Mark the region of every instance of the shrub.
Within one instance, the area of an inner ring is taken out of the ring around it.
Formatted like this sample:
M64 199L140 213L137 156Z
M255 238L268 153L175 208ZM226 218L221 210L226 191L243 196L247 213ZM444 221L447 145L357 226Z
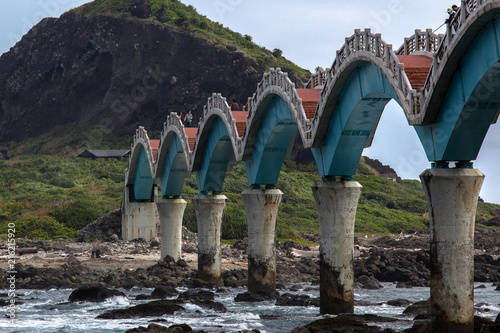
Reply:
M107 212L93 201L89 200L77 200L79 201L74 201L61 208L56 208L49 214L58 221L62 223L66 226L75 230L79 230L83 228L87 225L95 220Z
M221 239L242 239L248 235L248 228L245 211L243 205L228 204L225 209L223 216L223 219L221 227Z
M15 234L17 238L24 237L32 239L74 238L79 234L76 231L69 228L58 222L51 217L45 216L37 217L36 215L31 217L25 217L14 221L15 227ZM9 223L5 222L0 227L0 232L3 236L7 234L9 227L8 228Z
M279 58L282 57L283 51L277 48L274 48L272 53L275 58Z

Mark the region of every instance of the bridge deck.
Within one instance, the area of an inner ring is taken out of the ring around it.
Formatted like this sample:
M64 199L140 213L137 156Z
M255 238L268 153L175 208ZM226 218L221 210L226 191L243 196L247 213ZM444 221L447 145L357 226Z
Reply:
M397 55L399 61L404 64L404 69L412 87L414 89L418 92L423 88L429 72L433 59L430 57L423 55Z
M152 151L153 156L153 160L156 161L158 153L158 149L160 142L160 140L151 139L149 141Z
M184 129L186 134L188 138L188 143L191 150L195 149L194 148L196 138L196 134L198 129L197 127L185 127Z
M319 100L321 89L296 89L297 92L299 96L302 99L302 103L307 119L311 119L314 117L317 105Z
M233 117L236 121L236 125L239 137L242 137L245 129L246 124L246 120L248 113L247 111L233 111L231 112Z

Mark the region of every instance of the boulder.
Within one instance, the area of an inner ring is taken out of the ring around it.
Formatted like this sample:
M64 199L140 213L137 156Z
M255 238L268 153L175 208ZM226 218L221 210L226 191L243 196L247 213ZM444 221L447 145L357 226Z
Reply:
M192 330L190 326L186 324L177 325L173 325L169 327L164 326L156 324L150 324L147 328L141 326L137 328L127 330L125 333L175 333L192 332Z
M278 298L276 302L277 307L278 306L312 306L319 307L320 305L319 298L313 298L307 295L296 295L288 293L285 293Z
M403 313L406 314L418 315L423 314L428 314L430 309L430 302L429 300L425 300L423 301L415 302L404 310Z
M341 314L336 317L317 320L303 327L294 329L291 333L309 333L313 332L318 333L341 333L345 332L356 333L386 333L395 332L393 329L386 329L384 330L376 326L371 326L366 323L384 323L397 321L397 319L372 315L367 315Z
M235 298L235 302L261 302L266 301L275 300L279 297L279 293L277 292L274 293L270 295L266 294L253 293L246 291L248 292L238 294Z
M152 295L151 293L152 298L159 298L163 299L164 298L171 297L179 295L179 292L175 289L177 288L166 286L158 286L153 290Z
M192 303L204 309L212 310L216 312L222 313L226 313L227 312L227 308L221 303L207 300L205 301L195 301Z
M102 302L109 298L116 296L121 296L126 297L125 294L117 290L111 290L102 286L98 285L89 285L91 286L86 286L78 288L72 292L68 298L69 302L85 301L90 302Z
M389 300L387 303L388 305L400 307L407 306L411 304L412 304L412 302L406 299L395 299L393 300Z
M177 299L183 300L198 301L198 302L207 301L213 301L215 296L213 292L201 290L196 290L190 289L185 292L180 294Z
M179 305L179 301L165 300L160 300L138 305L124 309L119 309L106 312L96 317L98 319L126 319L130 318L153 317L167 315L173 315L177 311L184 311L183 307Z

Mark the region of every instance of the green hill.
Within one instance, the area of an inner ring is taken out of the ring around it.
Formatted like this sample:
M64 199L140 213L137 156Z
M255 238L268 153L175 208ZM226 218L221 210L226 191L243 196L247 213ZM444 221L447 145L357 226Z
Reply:
M10 143L9 149L10 160L0 162L0 233L6 236L7 223L16 222L17 237L42 238L75 237L79 229L111 210L119 208L122 195L124 176L127 161L82 159L75 157L80 150L90 148L124 149L130 145L131 137L117 138L100 128L70 126L59 128L36 139L28 139L20 143ZM355 179L363 185L362 195L359 202L356 219L355 233L383 234L414 230L427 230L428 218L427 206L420 182L415 180L390 181L379 177L377 172L366 164L362 157ZM282 169L277 186L284 193L278 216L277 236L282 240L291 239L301 242L301 233L318 234L318 216L311 186L319 179L314 163L297 165L292 161L286 161ZM222 226L222 238L227 239L239 239L246 236L246 219L240 193L248 187L243 165L238 162L226 176L223 192L228 198ZM489 219L500 215L500 205L479 202L476 225L481 229ZM197 193L195 176L186 178L183 196L188 201ZM196 222L193 205L188 203L183 223L196 232ZM89 141L88 131L101 131L102 142ZM62 137L66 145L61 146Z
M211 43L223 47L235 47L237 51L252 59L259 64L263 64L268 67L282 67L292 70L299 82L306 82L310 77L310 73L283 57L281 50L277 49L271 51L252 42L252 37L248 35L243 35L228 28L217 22L213 22L204 15L200 15L192 5L187 6L180 1L176 0L96 0L73 10L77 13L91 17L98 15L107 15L132 20L145 20L154 24L190 34L205 39ZM137 4L139 8L134 15L130 9L132 4Z

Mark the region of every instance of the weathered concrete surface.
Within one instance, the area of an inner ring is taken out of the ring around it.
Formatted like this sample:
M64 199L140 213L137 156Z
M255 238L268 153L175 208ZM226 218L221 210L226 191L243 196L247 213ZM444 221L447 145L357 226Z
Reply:
M358 182L351 181L333 182L318 181L312 188L316 201L318 209L320 236L320 310L322 314L353 313L354 309L354 225L357 206L362 187Z
M430 310L432 332L473 332L474 298L473 288L474 276L474 225L478 196L485 176L477 169L454 168L446 169L427 169L420 176L427 199L429 210L431 234L431 282L431 306Z
M182 222L184 213L187 203L184 199L161 199L156 204L160 219L161 247L161 258L163 259L167 255L173 257L175 261L181 259L182 251Z
M197 277L210 283L220 285L222 281L221 278L221 256L220 237L223 212L226 205L227 199L225 195L198 195L192 198L197 218L198 236L198 270Z
M248 229L248 291L252 293L266 294L273 295L276 291L276 232L275 234L277 214L283 193L277 189L248 189L241 193L247 217Z
M125 240L130 240L138 238L142 238L149 242L153 238L157 237L157 226L159 222L159 218L157 208L155 202L129 202L129 188L124 186L124 193L121 210L122 210L122 238Z

